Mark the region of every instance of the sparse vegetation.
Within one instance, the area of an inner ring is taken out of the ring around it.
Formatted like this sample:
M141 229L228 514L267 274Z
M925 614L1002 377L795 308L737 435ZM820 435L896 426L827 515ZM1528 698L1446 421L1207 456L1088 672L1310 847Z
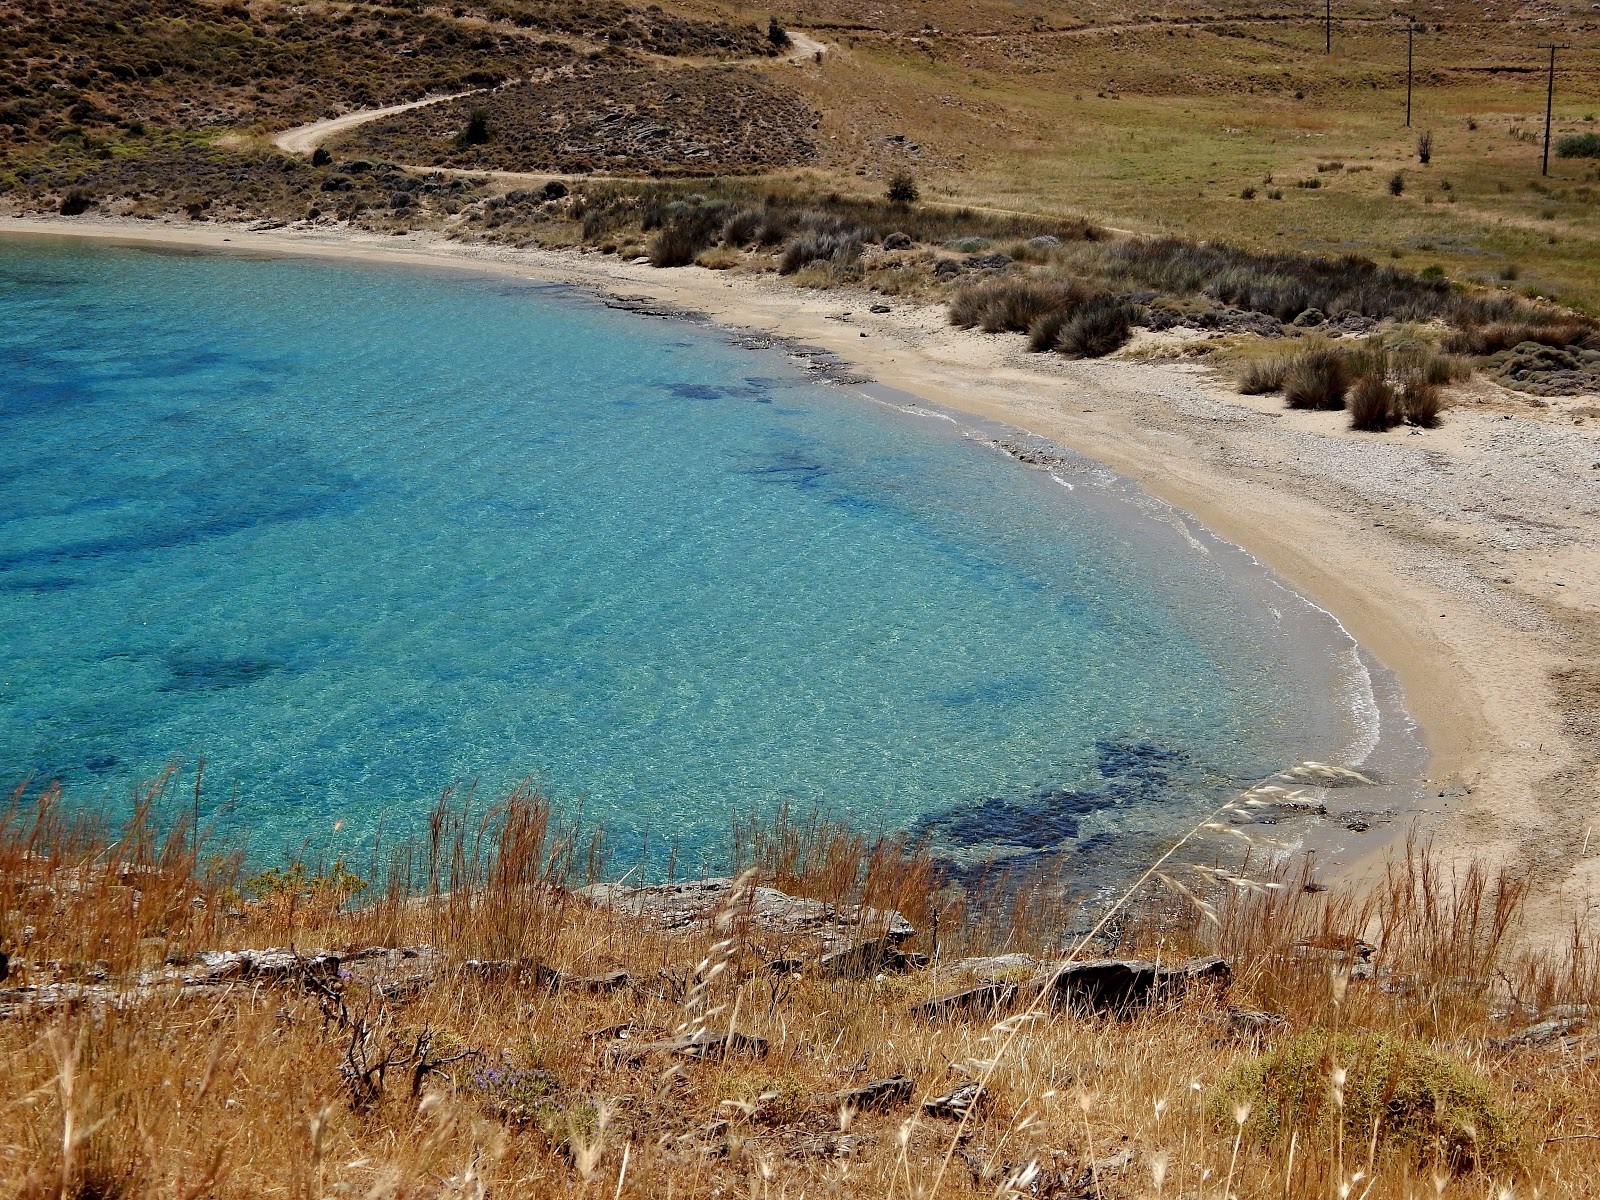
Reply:
M1013 275L981 280L960 286L949 301L949 320L960 328L978 328L987 333L1010 331L1031 333L1046 318L1060 318L1055 327L1094 294L1081 283ZM1040 344L1036 349L1054 348Z
M1349 385L1349 372L1345 355L1337 349L1323 348L1303 352L1291 361L1284 375L1283 390L1288 408L1324 411L1341 410L1345 404L1345 395Z
M1052 1000L1062 959L1095 960L1042 886L998 894L951 889L916 846L817 817L740 823L732 852L752 870L687 924L656 925L576 889L604 859L535 792L520 788L481 814L443 803L422 841L374 862L359 893L342 869L295 863L262 888L241 887L241 860L196 840L187 820L183 782L171 775L144 792L125 830L69 814L58 792L17 793L0 826L0 894L10 975L0 993L9 1096L33 1098L0 1109L11 1186L21 1195L199 1196L246 1197L291 1185L303 1195L433 1193L468 1166L482 1190L514 1200L602 1187L607 1195L695 1197L746 1190L754 1146L771 1187L797 1190L825 1178L839 1196L904 1195L994 1196L989 1157L1004 1178L1122 1183L1139 1195L1154 1161L1167 1194L1202 1194L1243 1170L1292 1200L1317 1196L1359 1172L1376 1194L1399 1194L1424 1171L1445 1191L1516 1176L1545 1195L1582 1196L1593 1158L1586 1117L1600 1097L1600 1065L1547 1038L1539 1019L1595 1002L1586 942L1563 958L1516 941L1526 881L1465 866L1448 873L1423 849L1407 848L1375 887L1310 891L1293 871L1229 882L1211 847L1169 862L1094 940L1118 958L1222 955L1220 981L1098 1014ZM748 888L758 883L867 917L833 969L799 935L760 924ZM929 997L962 993L1000 969L993 1010L925 1010ZM916 928L890 964L875 956L891 909ZM1093 1071L1093 1092L1051 1096L1062 1062ZM936 1102L965 1082L977 1089L968 1115ZM913 953L938 928L939 973ZM974 968L960 956L1004 951L1020 957ZM840 1145L850 1146L848 1175L834 1176Z

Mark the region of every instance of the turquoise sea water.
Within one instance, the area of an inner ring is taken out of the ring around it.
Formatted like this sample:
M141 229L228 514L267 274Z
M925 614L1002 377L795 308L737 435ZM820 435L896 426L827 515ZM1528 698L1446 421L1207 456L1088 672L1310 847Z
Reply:
M925 826L965 854L990 855L1174 829L1209 790L1313 754L1333 755L1349 731L1333 674L1337 642L1318 643L1284 618L1291 599L1090 468L1024 469L946 418L912 415L809 373L792 353L738 346L712 329L612 310L578 291L469 274L0 239L0 779L61 777L77 797L123 806L131 783L176 756L207 759L208 792L262 858L309 839L411 827L444 787L474 782L486 795L529 773L606 828L624 861L644 844L714 859L733 813L817 804L874 828Z

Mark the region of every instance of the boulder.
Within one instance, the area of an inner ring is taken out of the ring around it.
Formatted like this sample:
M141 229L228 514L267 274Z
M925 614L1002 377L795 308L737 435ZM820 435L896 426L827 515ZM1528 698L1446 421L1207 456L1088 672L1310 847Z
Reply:
M635 1062L653 1053L663 1053L696 1058L723 1059L731 1055L744 1055L752 1057L764 1057L768 1051L768 1042L762 1038L726 1030L702 1028L664 1040L615 1046L611 1051L613 1057L620 1061Z
M847 1108L853 1111L886 1110L904 1103L911 1098L914 1087L913 1081L909 1077L897 1075L834 1093L828 1098L835 1108Z
M959 1120L976 1108L981 1108L987 1100L987 1096L977 1082L960 1085L948 1094L924 1102L922 1109L930 1116Z
M901 250L910 249L913 245L913 241L907 234L900 232L892 232L883 240L883 248L887 250Z
M1205 957L1170 963L1134 960L1093 960L1050 967L1025 983L990 982L913 1004L910 1014L936 1020L958 1017L991 1017L1020 1003L1044 997L1047 1006L1120 1013L1141 1005L1178 996L1193 985L1206 984L1224 988L1231 982L1231 964L1223 957Z

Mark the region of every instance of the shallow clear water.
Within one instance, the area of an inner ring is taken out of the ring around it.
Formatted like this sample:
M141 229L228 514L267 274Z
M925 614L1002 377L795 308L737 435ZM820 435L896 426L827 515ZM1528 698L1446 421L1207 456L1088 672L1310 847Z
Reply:
M819 804L876 829L930 823L947 843L981 855L1174 828L1213 787L1335 749L1349 734L1332 670L1338 640L1310 641L1283 616L1293 598L1243 574L1174 521L1086 467L1063 482L1011 462L949 420L908 415L850 388L818 382L791 353L738 347L712 329L614 311L575 291L473 275L0 239L0 778L61 776L75 795L125 805L128 785L176 755L205 757L213 799L237 792L225 822L263 857L310 839L410 826L445 786L474 781L489 793L530 772L609 831L622 858L677 842L688 859L716 856L734 812Z

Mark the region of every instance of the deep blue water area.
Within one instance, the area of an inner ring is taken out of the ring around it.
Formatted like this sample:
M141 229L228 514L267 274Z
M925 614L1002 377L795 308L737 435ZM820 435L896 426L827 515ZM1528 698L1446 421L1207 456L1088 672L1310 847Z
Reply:
M962 425L823 382L792 352L744 347L711 328L613 310L580 292L506 277L5 238L0 255L0 779L60 778L79 801L125 806L131 785L176 756L205 758L211 799L229 802L223 824L264 860L306 840L413 828L444 787L472 784L485 796L529 774L606 830L624 861L645 845L714 861L734 814L817 805L874 829L924 828L959 858L1163 836L1221 788L1309 756L1334 756L1351 738L1335 637L1308 637L1287 594L1088 465L1070 477L1017 465Z

